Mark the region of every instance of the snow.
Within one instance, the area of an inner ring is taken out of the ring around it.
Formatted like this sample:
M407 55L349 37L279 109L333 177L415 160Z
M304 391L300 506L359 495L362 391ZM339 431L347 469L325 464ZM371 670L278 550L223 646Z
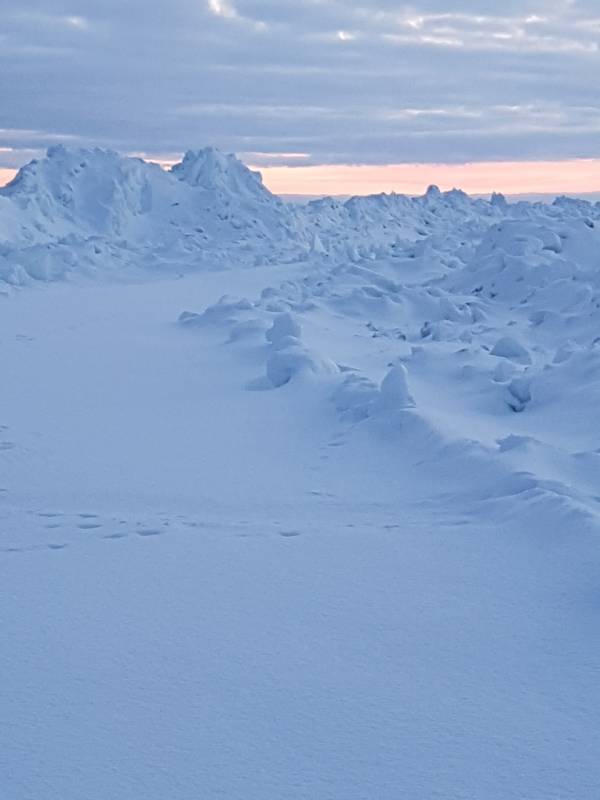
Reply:
M0 759L3 793L13 800L187 799L201 797L349 800L410 798L596 800L600 786L598 727L600 636L597 622L600 447L596 410L600 401L600 204L560 199L552 205L477 199L431 187L421 199L388 195L286 206L236 159L209 148L189 153L171 172L106 151L57 147L0 192L0 580L3 586Z
M414 406L414 400L410 393L408 385L408 375L406 367L402 364L399 364L390 369L382 382L380 391L381 399L381 403L383 407L409 407Z
M531 358L526 348L515 339L509 336L505 336L498 340L491 351L491 355L502 357L522 363L526 365L531 364Z

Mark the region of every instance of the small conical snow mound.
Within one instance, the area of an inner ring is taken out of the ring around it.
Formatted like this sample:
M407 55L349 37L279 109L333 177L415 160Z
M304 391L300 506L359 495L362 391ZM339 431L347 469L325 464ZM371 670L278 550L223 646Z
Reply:
M506 358L510 360L526 364L531 364L531 357L527 349L511 336L505 336L498 340L491 351L491 355Z
M301 339L301 327L297 320L288 312L284 312L276 316L271 327L266 332L266 339L276 348L281 345L284 341L288 341L290 337L299 340Z
M408 373L405 365L399 364L390 369L382 382L380 389L380 401L382 406L386 408L407 408L414 407L415 403L408 386Z
M532 400L531 385L531 379L527 376L520 376L513 379L508 387L510 395L509 404L512 409L516 412L520 412L524 410L527 405Z

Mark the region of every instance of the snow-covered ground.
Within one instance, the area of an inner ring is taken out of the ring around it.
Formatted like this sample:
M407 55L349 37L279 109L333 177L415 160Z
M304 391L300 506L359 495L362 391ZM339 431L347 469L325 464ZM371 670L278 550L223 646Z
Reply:
M600 791L600 645L599 608L600 433L595 419L600 400L600 205L562 199L551 205L473 200L459 192L316 201L305 207L284 205L236 160L209 149L189 154L171 173L113 153L55 148L0 193L0 533L1 629L0 785L9 800L190 800L221 797L236 800L394 800L398 798L596 800Z

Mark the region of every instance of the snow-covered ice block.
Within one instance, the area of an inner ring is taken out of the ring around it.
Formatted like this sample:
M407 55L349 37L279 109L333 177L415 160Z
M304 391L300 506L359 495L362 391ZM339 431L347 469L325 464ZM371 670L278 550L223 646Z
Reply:
M267 359L266 370L267 377L275 388L285 385L295 376L303 374L314 375L335 375L339 370L335 363L315 352L306 348L297 340L290 338L293 342L283 349L274 349Z
M380 406L384 408L408 408L416 406L414 400L409 390L408 381L408 372L406 368L403 364L398 364L392 367L383 380L380 389Z
M301 339L302 330L298 321L287 311L276 316L271 327L266 332L266 339L276 347L286 337L293 337L299 340Z
M491 351L491 355L501 357L524 364L531 364L531 357L527 349L514 338L509 336L505 336L498 340Z
M531 387L531 381L529 377L525 376L519 376L511 381L508 387L510 395L509 404L513 410L518 412L523 411L527 404L532 400Z

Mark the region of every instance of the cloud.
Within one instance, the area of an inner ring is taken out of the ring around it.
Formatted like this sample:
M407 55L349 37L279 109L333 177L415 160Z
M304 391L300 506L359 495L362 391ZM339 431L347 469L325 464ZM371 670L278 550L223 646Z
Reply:
M208 0L208 6L211 12L218 16L230 19L234 19L238 18L238 14L235 8L225 0Z
M0 150L0 166L13 166L15 161L60 139L157 154L176 154L187 148L212 142L226 150L261 154L262 163L298 163L292 154L307 154L302 163L320 164L424 162L513 159L592 158L600 155L600 105L592 78L600 68L600 8L590 0L417 0L407 4L393 0L163 0L30 0L24 12L22 2L4 0L0 9L0 95L3 111L0 147L11 147L10 154Z

